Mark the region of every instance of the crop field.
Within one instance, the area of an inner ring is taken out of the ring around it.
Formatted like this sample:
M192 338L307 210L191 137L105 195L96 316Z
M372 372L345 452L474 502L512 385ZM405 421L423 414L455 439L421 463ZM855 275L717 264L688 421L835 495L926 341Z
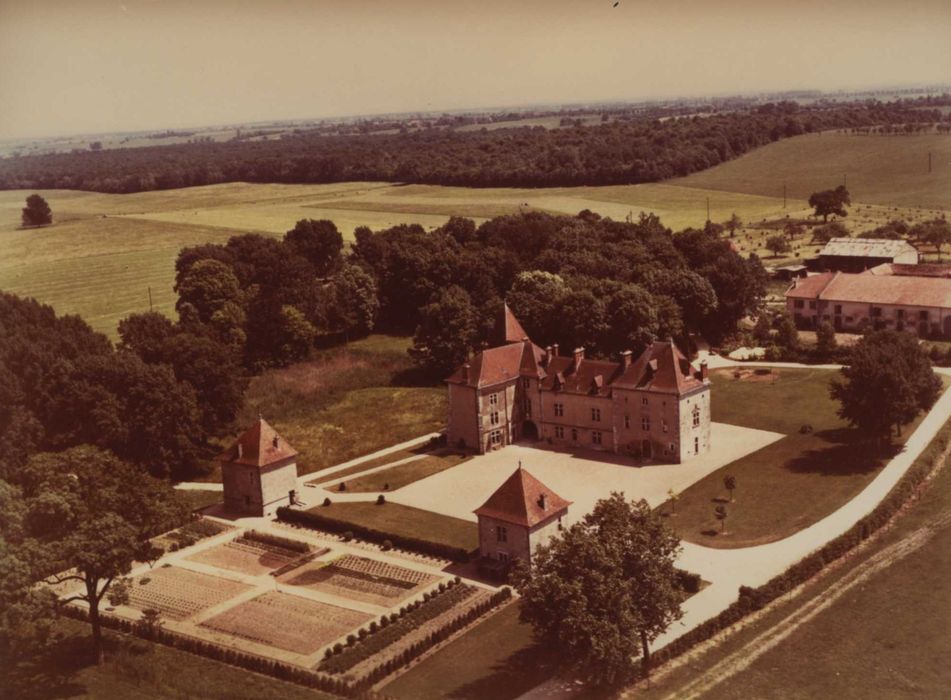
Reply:
M277 551L276 547L266 548L262 545L247 540L227 542L191 555L187 559L195 562L251 575L260 575L269 573L299 558L302 554L288 550L284 553Z
M816 190L833 188L845 182L854 202L951 210L951 136L935 134L908 136L884 136L854 135L825 132L786 139L752 151L734 160L671 182L676 185L776 197L782 197L784 182L789 197L804 200ZM928 172L928 153L932 153L932 171Z
M384 562L351 555L347 555L327 565L316 563L308 564L283 576L279 580L284 583L343 596L356 600L388 607L399 603L436 581L438 577Z
M314 601L286 593L270 592L233 607L203 622L203 626L265 645L303 655L310 655L325 645L367 622L372 617L364 613Z
M129 605L142 610L153 608L158 610L166 617L176 620L183 620L251 589L251 587L244 584L213 576L173 567L168 567L151 571L135 579L131 587Z

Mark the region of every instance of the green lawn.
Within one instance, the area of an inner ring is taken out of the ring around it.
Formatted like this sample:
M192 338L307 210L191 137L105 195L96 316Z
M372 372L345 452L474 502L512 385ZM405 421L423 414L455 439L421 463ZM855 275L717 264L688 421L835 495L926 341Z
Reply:
M223 494L218 491L190 490L176 489L174 492L177 499L185 504L189 510L195 510L223 502Z
M775 370L765 381L735 380L730 369L712 373L712 420L782 433L787 436L714 472L685 490L676 504L676 516L667 520L683 539L707 546L729 548L752 546L781 539L821 519L855 496L872 480L890 456L869 449L859 434L836 415L837 403L830 398L827 387L838 371L817 369ZM713 509L722 502L729 512L725 525L727 534L722 535ZM735 503L730 502L722 480L727 473L736 477ZM920 419L904 430L904 437L910 435ZM802 434L800 428L808 423L814 432ZM669 503L660 507L661 512L670 513Z
M678 696L682 688L705 673L722 673L724 660L733 653L742 656L744 649L757 647L757 638L806 603L821 597L831 586L868 559L923 528L935 528L935 535L922 547L851 589L746 668L703 694L704 700L727 700L751 698L837 698L861 700L872 698L945 698L951 683L951 669L945 662L951 652L947 613L951 606L951 464L936 475L921 498L916 500L866 547L852 555L844 565L807 584L801 596L773 607L766 615L655 682L651 690L641 688L628 696L653 700ZM919 459L932 460L951 436L951 422Z
M533 642L531 626L518 620L518 603L508 606L434 654L381 690L385 695L402 700L434 700L438 698L452 698L460 700L506 700L517 697L549 678L556 671Z
M107 661L102 667L95 665L90 657L91 633L88 624L64 618L55 622L54 633L63 637L53 642L48 650L18 663L0 657L0 687L5 698L21 700L50 700L62 698L88 698L102 700L181 700L189 698L208 700L259 700L263 698L280 698L284 700L332 700L333 696L267 677L174 649L107 631Z
M397 450L376 458L365 460L346 468L325 476L318 475L307 483L320 483L330 479L349 476L358 473L377 467L383 466L405 458L420 455L430 451L428 444L417 448Z
M348 492L374 492L388 490L392 491L456 466L471 459L472 455L451 451L447 451L424 457L344 482ZM329 487L334 490L339 487L339 483Z
M310 509L324 517L330 517L342 522L356 524L405 537L419 538L471 551L478 547L478 536L476 523L390 502L380 505L373 502L335 502L329 507L320 506Z

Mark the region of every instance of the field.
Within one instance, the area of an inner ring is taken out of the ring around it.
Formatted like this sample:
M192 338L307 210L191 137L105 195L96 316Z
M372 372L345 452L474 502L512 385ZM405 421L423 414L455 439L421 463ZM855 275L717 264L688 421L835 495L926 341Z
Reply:
M450 451L443 451L362 476L345 482L347 492L373 492L398 489L415 482L456 466L471 459L471 455ZM339 483L328 487L334 491L339 488Z
M784 182L789 197L805 201L813 191L832 188L845 182L854 202L951 210L951 136L929 134L903 137L854 135L825 132L786 139L752 151L734 160L671 182L683 186L782 198ZM928 172L928 152L932 153L932 173Z
M313 601L293 595L279 592L270 592L235 606L203 622L203 626L266 645L303 655L310 655L334 640L369 620L369 615L356 611Z
M374 502L337 502L328 507L319 507L314 510L324 517L331 517L340 521L361 525L405 537L415 537L437 542L471 551L478 546L477 527L475 523L391 502L379 506Z
M534 644L530 625L518 621L518 605L513 603L434 654L383 688L385 695L402 700L434 700L438 698L455 698L459 700L479 700L486 698L505 700L518 697L549 678L555 670Z
M134 580L131 588L129 605L140 610L151 608L159 610L165 617L176 620L183 620L249 590L250 586L217 577L172 567L164 567L150 571Z
M266 548L251 541L245 540L227 542L188 556L187 560L250 575L260 575L269 573L299 558L301 553L288 550L284 553L278 552L276 547Z
M6 698L21 700L51 700L55 698L74 698L144 700L181 700L185 698L201 698L205 700L259 700L266 697L287 700L336 700L332 696L171 648L108 631L104 632L108 659L103 665L97 665L91 655L91 631L89 625L67 618L59 618L53 625L53 641L42 650L14 663L0 662L0 685Z
M415 385L413 367L407 352L410 338L376 335L346 345L315 353L314 359L283 369L269 370L253 379L246 394L246 405L238 420L238 425L248 425L262 415L299 451L298 472L302 475L337 464L440 429L444 426L446 396L444 387ZM207 478L220 482L220 475L213 470Z
M714 472L685 490L676 503L676 516L667 520L683 539L712 547L737 548L779 540L821 519L855 496L874 478L889 456L872 450L860 440L860 436L836 415L837 404L828 396L829 381L838 373L829 369L781 370L765 376L752 375L734 380L731 369L712 372L712 420L783 433L786 437ZM727 507L726 535L719 534L720 527L713 510L720 503ZM735 503L723 486L723 479L727 473L736 477ZM912 433L918 421L904 429L905 438ZM670 513L669 502L660 507L661 512ZM813 429L806 434L799 431L805 424ZM896 449L903 440L895 440Z
M278 579L283 583L329 593L386 607L397 604L415 594L436 581L438 577L379 561L348 555L328 564L312 563L294 570Z

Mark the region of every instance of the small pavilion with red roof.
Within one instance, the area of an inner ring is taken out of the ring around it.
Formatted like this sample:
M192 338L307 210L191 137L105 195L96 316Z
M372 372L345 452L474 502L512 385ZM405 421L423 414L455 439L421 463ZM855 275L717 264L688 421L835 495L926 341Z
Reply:
M295 496L297 484L296 450L273 429L263 418L259 418L234 443L217 457L221 464L225 510L230 513L245 516L258 516L271 515L278 507L291 504Z
M518 469L494 492L484 504L474 511L478 518L480 553L483 558L492 560L504 566L517 558L527 562L540 544L545 544L559 529L571 503L554 492L520 465Z

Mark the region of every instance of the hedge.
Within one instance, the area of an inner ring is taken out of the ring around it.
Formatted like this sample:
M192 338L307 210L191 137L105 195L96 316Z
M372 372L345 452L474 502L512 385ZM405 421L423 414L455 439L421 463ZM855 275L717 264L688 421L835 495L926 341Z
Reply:
M140 623L108 615L101 615L100 620L103 627L138 636L144 639L202 657L273 677L278 679L346 698L360 698L366 700L384 700L386 696L377 693L367 692L369 685L358 687L337 678L263 657L239 651L196 638L172 632L161 627L147 628ZM65 615L84 622L90 622L88 609L72 606L64 606L60 611Z
M252 529L244 532L240 539L244 539L270 546L293 551L303 554L309 553L311 550L310 546L305 542L258 531Z
M296 510L282 505L277 511L278 519L312 528L340 534L349 533L364 540L382 545L388 540L393 547L416 552L429 556L447 559L459 563L469 562L470 554L465 549L434 541L402 536L353 523L339 520L316 512Z
M756 588L741 586L737 600L721 613L689 631L652 655L654 664L661 664L682 654L779 598L809 580L829 564L844 556L889 522L915 493L928 477L951 440L951 422L945 424L928 446L886 496L871 512L856 523L846 532L830 541L763 585Z
M418 601L400 609L399 618L394 624L387 621L383 627L374 621L368 630L364 628L360 632L367 631L359 644L342 650L326 659L320 666L320 670L330 673L343 673L402 638L428 621L437 617L469 597L477 589L468 585L457 586L450 581L450 587L443 592L439 592L421 603ZM372 625L377 625L375 630Z

